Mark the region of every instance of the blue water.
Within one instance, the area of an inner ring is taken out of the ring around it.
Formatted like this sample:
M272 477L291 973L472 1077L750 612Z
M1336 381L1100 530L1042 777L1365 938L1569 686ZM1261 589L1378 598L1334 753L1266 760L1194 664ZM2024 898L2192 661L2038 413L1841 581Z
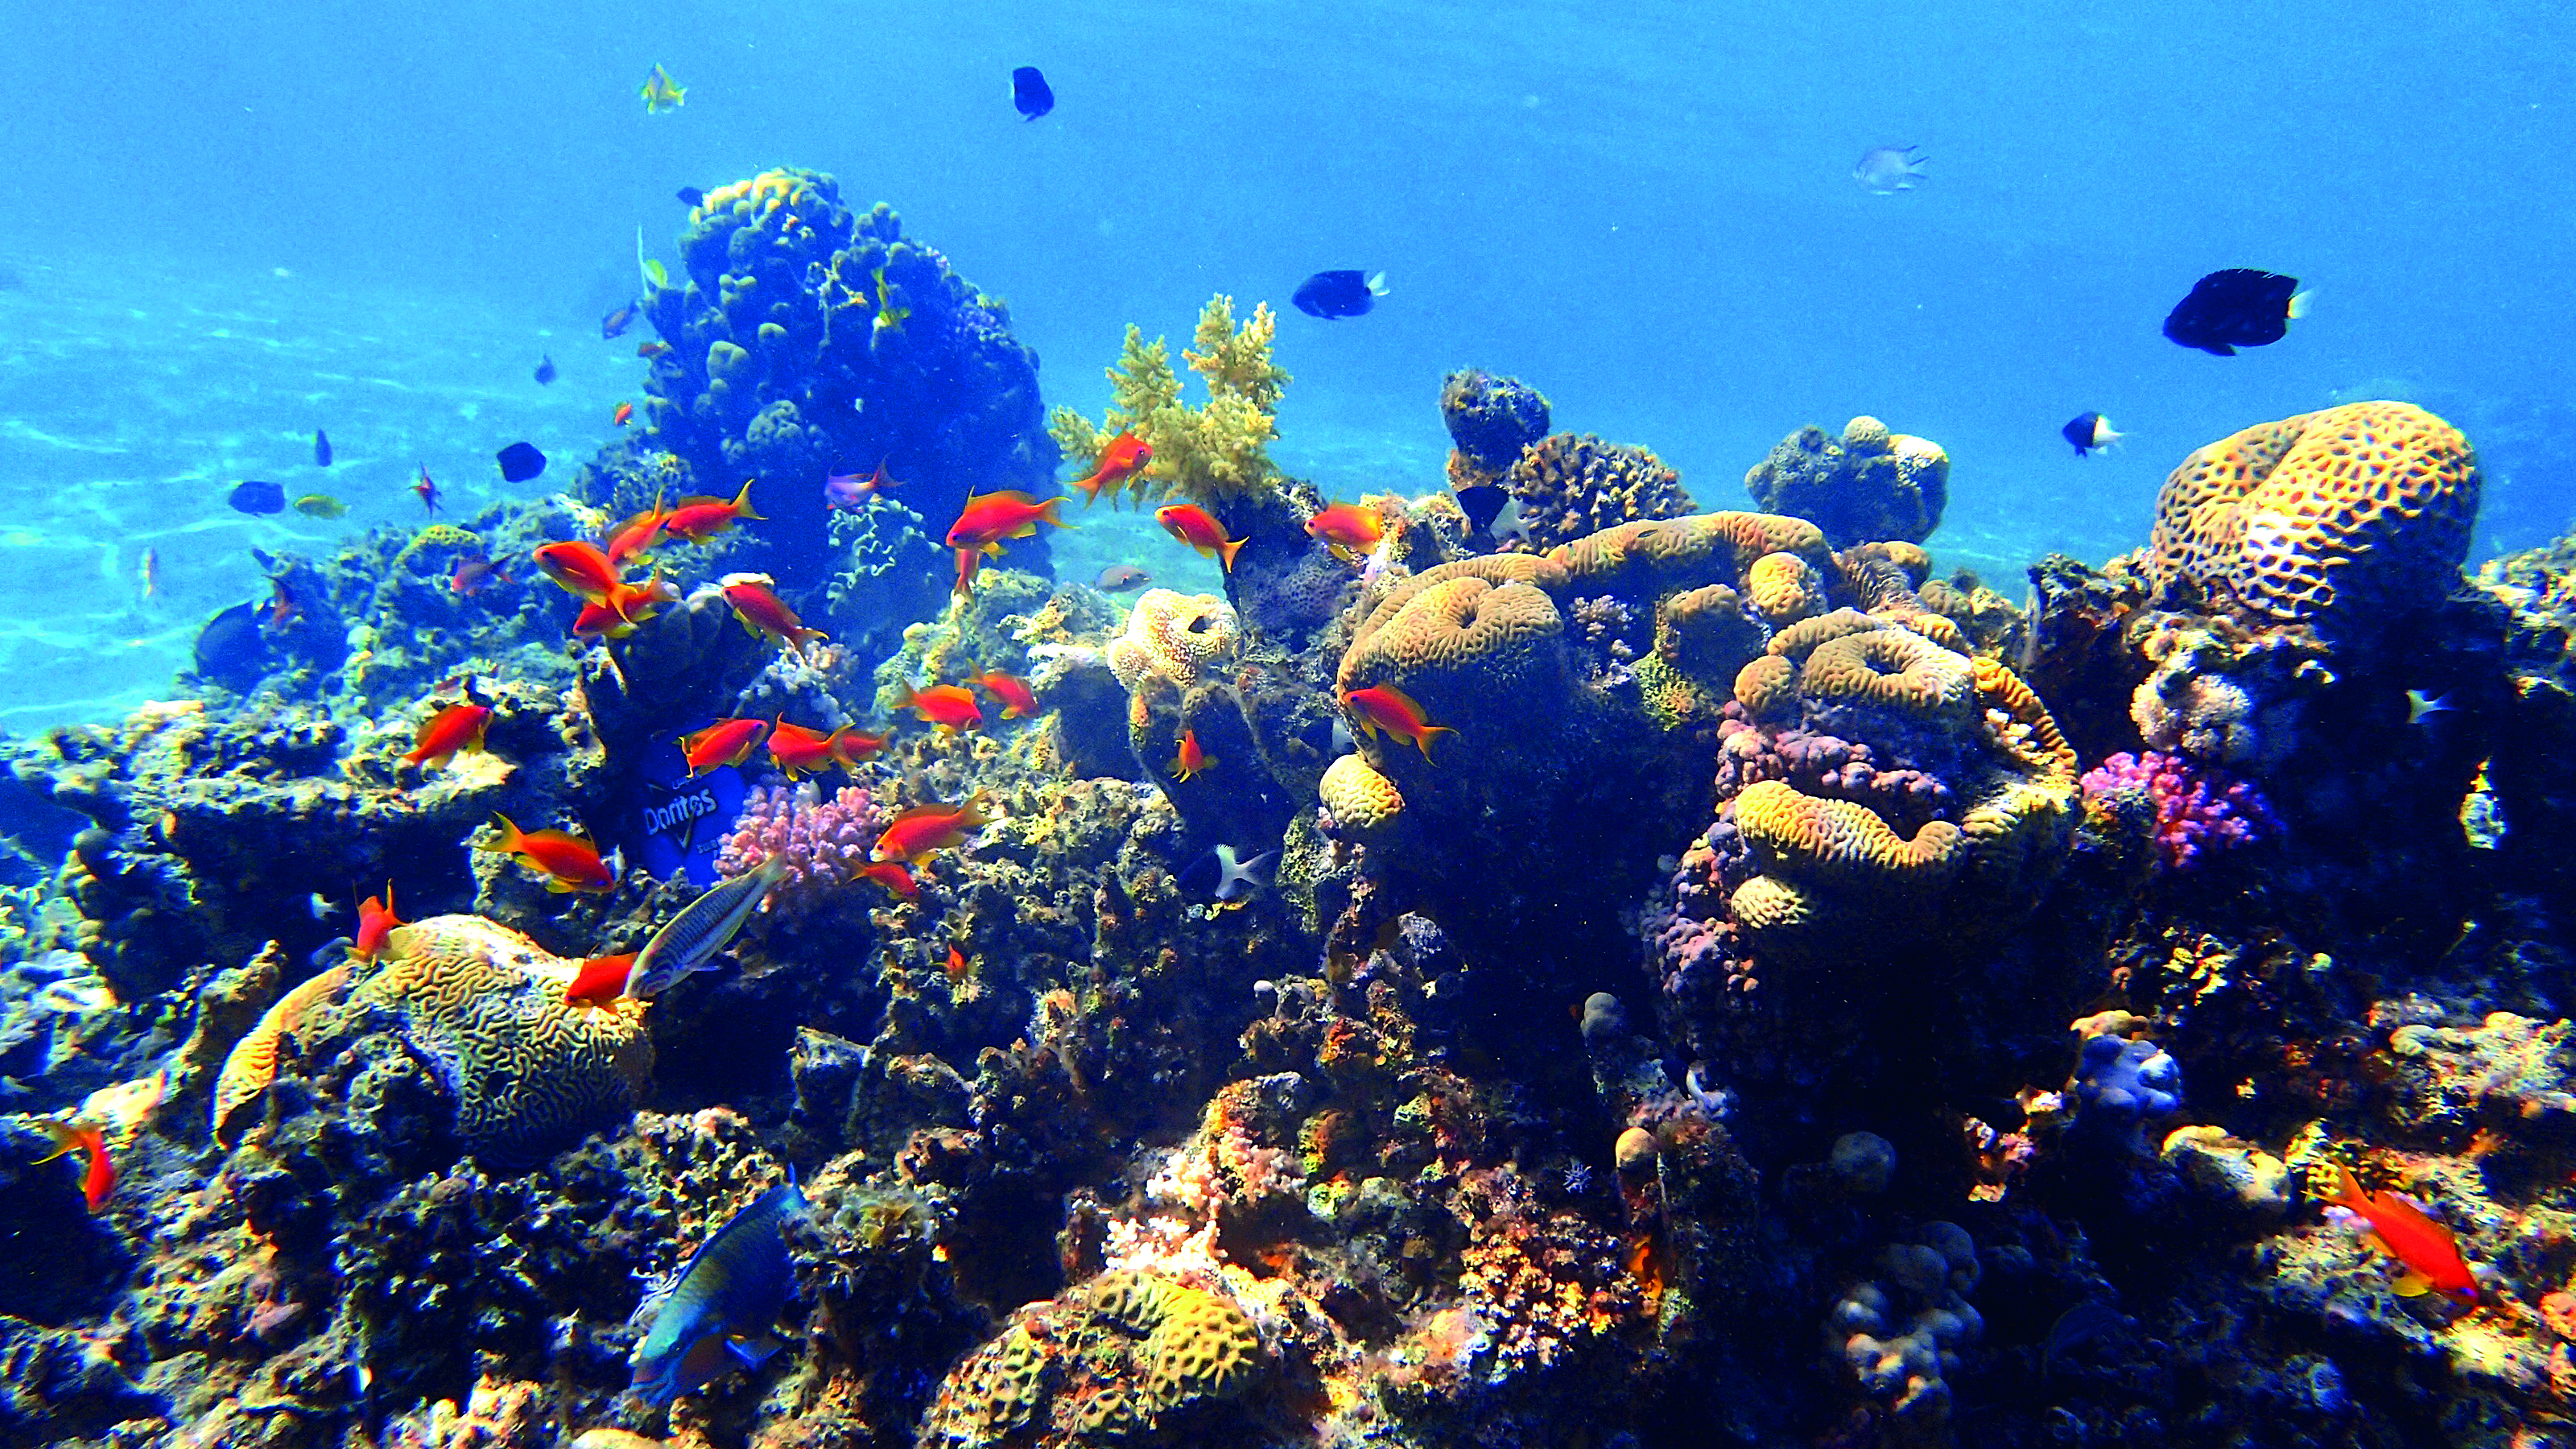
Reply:
M2367 395L2415 399L2466 429L2488 468L2480 553L2542 542L2576 515L2566 278L2576 274L2576 63L2566 11L2542 0L2439 6L2196 3L2145 7L1973 3L1772 7L1234 4L928 7L552 3L396 7L290 2L258 7L176 3L106 21L91 7L0 7L9 82L0 223L0 385L0 729L106 714L168 690L198 620L256 584L245 544L322 550L345 529L420 519L406 486L424 463L464 505L503 494L490 451L525 436L559 459L538 493L613 433L608 410L641 384L634 340L602 341L596 319L633 292L636 227L664 258L685 214L671 194L787 163L833 172L853 205L883 198L984 290L1008 298L1051 400L1097 414L1125 324L1182 337L1210 292L1277 304L1319 268L1385 269L1393 295L1362 320L1281 319L1283 462L1337 494L1439 486L1438 381L1465 364L1520 375L1554 399L1557 426L1656 448L1706 507L1741 506L1743 471L1792 428L1870 412L1951 452L1952 505L1933 552L2000 579L2049 548L2099 560L2142 541L2156 483L2190 448L2251 423ZM2220 360L2164 342L2157 324L2199 274L2231 265L2295 273L2317 303L2282 344ZM347 520L245 520L221 499L244 476L348 498ZM1870 195L1848 173L1865 147L1922 145L1931 177L1911 193ZM1128 525L1092 522L1067 567L1123 556L1186 568ZM2122 453L2078 462L2055 430L2089 408L2133 434ZM1009 108L1008 71L1043 66L1060 105L1030 125ZM682 110L648 117L636 89L656 62L688 89ZM330 428L341 462L310 466L314 426ZM163 573L152 599L136 582L146 546ZM528 376L542 352L564 372L550 389Z

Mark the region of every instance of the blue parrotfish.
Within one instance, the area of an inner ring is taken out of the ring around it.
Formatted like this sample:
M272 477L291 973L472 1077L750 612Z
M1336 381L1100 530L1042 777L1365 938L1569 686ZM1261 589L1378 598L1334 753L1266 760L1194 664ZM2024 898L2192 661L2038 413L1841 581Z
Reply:
M763 1342L793 1291L792 1259L783 1234L789 1220L807 1213L807 1201L792 1181L775 1185L727 1221L692 1255L664 1300L649 1332L633 1352L630 1392L657 1408L734 1370L756 1368L777 1346Z

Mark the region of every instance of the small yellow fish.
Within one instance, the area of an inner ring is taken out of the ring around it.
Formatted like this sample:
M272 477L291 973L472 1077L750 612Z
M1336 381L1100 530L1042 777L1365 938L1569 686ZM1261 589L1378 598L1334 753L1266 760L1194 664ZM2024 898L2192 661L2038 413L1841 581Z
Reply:
M684 104L685 90L677 84L662 66L656 64L640 91L649 115L680 107Z
M308 517L319 519L336 519L345 515L349 509L345 503L331 496L317 493L299 497L291 504L295 511Z

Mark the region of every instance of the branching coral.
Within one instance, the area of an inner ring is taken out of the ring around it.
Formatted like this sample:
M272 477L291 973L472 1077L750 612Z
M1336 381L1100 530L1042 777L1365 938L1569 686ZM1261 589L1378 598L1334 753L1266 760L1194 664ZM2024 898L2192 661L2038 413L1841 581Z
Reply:
M1152 463L1127 489L1140 503L1178 494L1203 504L1269 489L1279 475L1265 448L1277 436L1276 413L1289 374L1271 360L1276 320L1266 303L1257 305L1251 319L1237 326L1231 297L1218 294L1203 309L1185 362L1207 385L1209 400L1196 408L1182 401L1183 382L1171 365L1165 339L1145 343L1140 327L1128 327L1120 362L1108 371L1115 403L1097 428L1069 407L1053 410L1048 429L1074 466L1090 469L1115 437L1131 431L1153 449Z
M842 787L827 802L808 781L791 786L756 787L747 794L732 831L718 853L718 870L728 878L748 873L773 856L784 860L787 872L773 889L774 908L790 914L809 908L828 893L856 879L869 863L869 851L888 814L866 788Z

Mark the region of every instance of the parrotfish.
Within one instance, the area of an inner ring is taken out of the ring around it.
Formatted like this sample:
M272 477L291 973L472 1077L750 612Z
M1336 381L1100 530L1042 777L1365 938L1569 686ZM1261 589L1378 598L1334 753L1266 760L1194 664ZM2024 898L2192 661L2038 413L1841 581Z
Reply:
M548 892L607 892L614 887L618 872L612 859L603 859L592 840L561 830L521 831L509 818L496 812L495 820L503 834L498 844L478 848L518 857L522 864L541 875Z
M1203 508L1193 504L1172 504L1157 510L1156 520L1177 540L1207 556L1218 558L1223 569L1230 573L1232 564L1244 541L1229 538L1223 525Z
M1106 492L1114 501L1121 488L1138 475L1152 462L1153 449L1132 433L1120 433L1103 449L1094 472L1087 477L1066 485L1085 494L1087 507Z
M763 516L753 511L749 501L753 480L746 480L733 500L729 501L711 496L695 496L682 499L663 521L663 528L669 535L702 544L728 530L739 520L763 521Z
M648 1000L692 973L709 967L760 905L771 888L786 875L788 863L782 855L771 855L752 871L706 891L656 931L638 955L623 991L626 995Z
M1309 535L1327 543L1336 557L1347 562L1375 548L1384 535L1383 519L1376 510L1353 504L1335 503L1321 510L1305 523L1305 530Z
M420 726L416 734L414 748L401 757L404 763L434 768L461 752L479 752L485 748L485 734L492 712L491 708L470 699L443 707Z
M2320 1196L2325 1203L2347 1210L2370 1224L2367 1240L2406 1268L2394 1287L2401 1296L2416 1296L2433 1289L2474 1302L2477 1296L2475 1277L2460 1253L2454 1234L2401 1195L2391 1192L2364 1194L2348 1168L2339 1163L2334 1166L2335 1181Z
M826 640L825 631L803 625L800 617L772 591L772 579L767 574L730 574L718 580L718 587L738 619L751 633L783 643L788 651L802 659L806 644Z
M768 1190L726 1222L691 1256L634 1354L629 1392L656 1408L735 1369L757 1367L771 1350L750 1347L750 1342L768 1334L793 1292L793 1261L783 1234L787 1223L807 1213L807 1203L796 1185L784 1182Z
M872 850L872 859L916 864L934 850L956 848L974 831L990 823L993 817L985 813L990 800L989 792L980 791L961 805L925 804L899 813L883 827Z
M993 694L1003 704L1002 719L1033 717L1039 709L1027 681L995 670L971 678L971 682Z
M679 740L679 746L693 776L721 766L741 766L758 747L769 726L767 722L749 718L720 720Z
M1342 703L1354 724L1374 737L1381 731L1415 744L1426 760L1431 759L1430 746L1434 737L1458 733L1454 728L1429 723L1420 705L1394 685L1380 685L1343 694Z
M1003 541L1036 535L1040 522L1067 528L1056 514L1063 501L1061 497L1039 501L1031 494L1015 490L1001 490L994 493L970 496L959 517L945 536L949 547L978 549L990 556L999 557Z

